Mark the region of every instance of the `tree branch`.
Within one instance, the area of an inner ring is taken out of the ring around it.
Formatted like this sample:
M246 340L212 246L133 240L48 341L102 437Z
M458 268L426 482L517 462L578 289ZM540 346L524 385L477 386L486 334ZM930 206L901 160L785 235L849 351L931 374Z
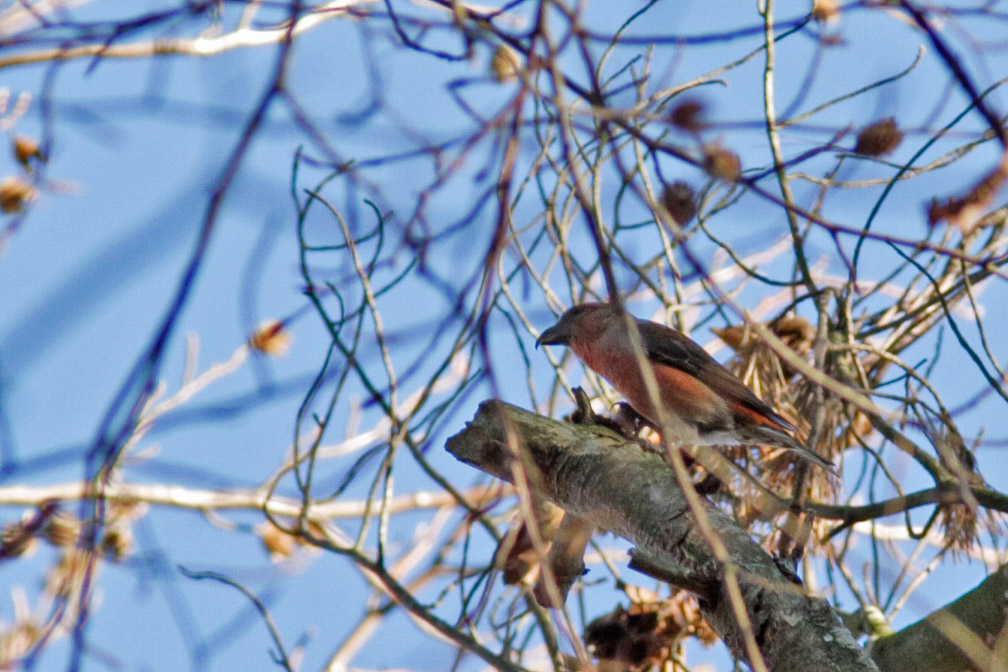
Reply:
M890 636L876 640L871 655L882 670L945 670L991 672L1008 668L1008 654L1004 633L1008 608L1008 564L1000 568L973 590L922 620ZM1000 644L991 650L994 642Z
M691 510L673 474L661 457L606 429L558 422L498 401L486 401L466 428L447 442L446 449L457 458L499 478L510 481L516 458L528 469L531 488L573 514L636 543L634 566L695 594L708 621L737 658L745 659L744 636L731 607L724 577L729 569L735 574L759 649L767 668L776 671L801 670L877 670L824 600L806 596L777 564L725 513L704 499L704 514L731 556L731 568L718 564L707 540L699 532Z

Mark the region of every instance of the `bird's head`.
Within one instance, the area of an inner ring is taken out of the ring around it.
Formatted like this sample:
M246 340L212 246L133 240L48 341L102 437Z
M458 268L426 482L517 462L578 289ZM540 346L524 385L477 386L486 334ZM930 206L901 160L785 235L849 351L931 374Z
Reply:
M613 323L613 319L621 315L621 311L615 305L603 303L586 303L572 307L561 316L558 322L544 331L536 341L536 348L540 345L571 345L573 340L577 338L587 338L595 336L603 332Z

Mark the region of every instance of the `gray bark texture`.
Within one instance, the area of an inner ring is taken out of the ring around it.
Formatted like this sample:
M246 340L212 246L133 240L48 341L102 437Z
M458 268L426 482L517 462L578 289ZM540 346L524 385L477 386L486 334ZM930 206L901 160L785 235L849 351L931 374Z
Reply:
M1005 633L1006 617L1008 610L1008 566L1002 566L977 587L957 600L916 623L887 637L876 640L872 649L872 656L882 670L899 670L909 672L955 671L1002 672L1008 669L1008 638Z
M532 489L572 514L635 543L632 566L695 594L707 620L737 658L751 662L744 642L746 633L735 614L727 590L726 575L735 574L751 631L766 668L774 672L809 671L874 671L878 669L824 600L810 597L728 515L703 498L702 507L714 533L726 547L730 561L724 565L716 559L709 542L702 532L671 467L657 454L645 450L638 444L602 427L558 422L498 401L486 401L466 428L447 442L446 449L459 460L512 483L515 466L523 464Z

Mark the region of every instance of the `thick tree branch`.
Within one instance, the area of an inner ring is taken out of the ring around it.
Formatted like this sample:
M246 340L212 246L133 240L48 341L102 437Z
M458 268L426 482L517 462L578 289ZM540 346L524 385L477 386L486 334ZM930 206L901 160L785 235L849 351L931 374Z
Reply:
M1008 641L1004 635L1008 610L1008 566L1003 566L978 586L952 603L899 632L876 641L871 655L882 670L904 671L945 670L988 672L1008 669Z
M707 620L738 658L745 659L743 633L731 608L725 582L726 568L715 559L708 540L699 533L694 516L672 472L661 457L604 428L561 423L497 401L484 402L471 424L447 442L447 450L459 459L499 478L510 480L516 458L528 469L531 488L571 513L603 529L610 530L636 544L635 566L696 594ZM774 561L728 515L704 499L704 514L727 550L765 666L774 671L803 670L877 670L824 600L806 596Z

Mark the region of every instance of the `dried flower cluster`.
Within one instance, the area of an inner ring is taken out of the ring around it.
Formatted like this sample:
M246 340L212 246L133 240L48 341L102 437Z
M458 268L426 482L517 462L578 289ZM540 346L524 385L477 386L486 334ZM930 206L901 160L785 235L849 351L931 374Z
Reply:
M607 669L621 669L636 672L657 669L677 655L681 646L687 637L695 637L708 647L716 641L716 635L700 613L694 598L681 590L670 598L632 604L627 608L620 606L610 613L590 623L586 628L585 641L591 651Z

